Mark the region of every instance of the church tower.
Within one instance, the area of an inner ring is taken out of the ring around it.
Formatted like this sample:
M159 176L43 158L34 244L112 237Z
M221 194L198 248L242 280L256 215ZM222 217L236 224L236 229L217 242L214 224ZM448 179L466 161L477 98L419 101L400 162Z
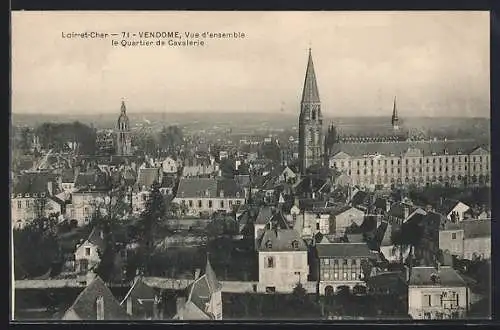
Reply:
M122 99L121 109L121 113L118 119L117 124L117 146L116 151L118 155L132 155L131 144L131 135L129 123L129 119L126 113L126 108L125 103Z
M334 124L330 124L328 128L327 133L325 139L324 147L325 149L325 166L329 166L329 158L332 153L333 148L338 139L336 127L335 128Z
M399 130L399 122L397 110L396 99L396 95L394 98L393 111L391 123L392 123L393 130L395 131Z
M322 164L323 160L322 145L323 145L322 130L322 118L319 94L315 74L312 57L310 48L303 90L299 120L299 152L300 170L302 174L305 174L307 168L313 165Z

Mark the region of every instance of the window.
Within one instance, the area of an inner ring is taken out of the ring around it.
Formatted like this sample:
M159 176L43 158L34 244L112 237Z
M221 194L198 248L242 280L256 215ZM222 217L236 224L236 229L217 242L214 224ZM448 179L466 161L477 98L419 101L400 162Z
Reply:
M294 241L292 242L292 246L294 249L298 249L299 247L298 241Z
M209 200L208 203L209 208L212 208L213 207L213 203L212 200Z
M330 277L330 273L328 272L324 272L323 274L323 278L326 280L328 280Z
M22 201L17 201L17 205L18 209L21 209L22 207Z
M325 265L329 265L330 264L330 260L328 259L323 259L324 266Z
M355 259L353 259L351 263L352 265L356 265L357 264Z
M343 280L348 280L348 274L349 273L345 272L343 274Z
M339 274L338 272L334 272L334 280L338 280Z
M232 207L233 203L233 201L231 200L228 201L229 207Z
M274 258L272 257L268 257L266 261L266 268L274 268Z
M91 251L90 248L86 247L88 248L85 248L85 256L90 256Z
M339 260L337 259L332 260L334 261L334 265L338 265L339 264Z
M348 260L346 259L344 259L343 262L344 265L347 265L348 264Z
M238 205L242 204L241 203L241 200L237 200L236 203Z
M30 201L28 200L26 200L26 208L29 208L30 206Z
M272 242L268 240L265 245L267 247L265 248L271 249L272 247Z
M430 307L431 305L431 295L423 295L422 306L423 307Z
M188 201L189 207L193 207L193 201L191 200Z
M351 280L356 280L357 278L357 273L356 272L352 272L351 275Z
M320 230L320 226L319 222L317 223L316 224L316 230Z
M452 233L452 239L456 239L456 233Z
M220 207L223 208L224 208L224 200L221 200L220 203Z
M201 208L202 206L202 201L200 200L198 200L198 208Z

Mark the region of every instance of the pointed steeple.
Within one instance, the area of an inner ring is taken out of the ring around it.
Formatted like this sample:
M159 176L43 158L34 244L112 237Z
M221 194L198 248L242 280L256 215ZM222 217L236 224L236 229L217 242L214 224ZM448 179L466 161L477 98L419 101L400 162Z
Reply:
M126 107L125 102L122 98L121 109L121 114L126 114Z
M399 122L397 110L396 95L394 98L393 109L392 118L391 122L394 129L397 129L398 127L398 120Z
M309 54L303 91L302 99L302 103L319 103L320 101L318 89L317 84L312 57L311 48L309 48Z

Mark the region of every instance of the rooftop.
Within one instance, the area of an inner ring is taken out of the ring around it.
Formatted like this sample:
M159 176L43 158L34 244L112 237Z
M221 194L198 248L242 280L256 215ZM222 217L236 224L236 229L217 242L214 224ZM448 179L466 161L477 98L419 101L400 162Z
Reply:
M433 286L456 287L465 287L466 284L462 277L452 268L447 266L442 266L437 269L433 267L413 267L411 270L409 284L411 286Z

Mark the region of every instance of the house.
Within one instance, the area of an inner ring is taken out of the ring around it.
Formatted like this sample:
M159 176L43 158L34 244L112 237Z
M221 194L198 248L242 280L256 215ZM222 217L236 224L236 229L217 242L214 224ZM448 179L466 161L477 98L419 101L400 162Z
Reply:
M347 205L343 205L338 207L332 211L331 216L332 230L332 234L338 237L344 236L346 229L353 225L360 226L364 223L365 213L361 210Z
M298 283L305 283L308 279L309 272L308 257L308 251L306 245L295 230L274 228L264 232L258 242L259 276L259 287L264 288L267 293L279 292L290 293Z
M393 272L385 272L379 273L369 277L366 279L367 293L373 296L400 296L402 295L407 296L408 290L408 286L406 282L406 275L398 271Z
M272 207L266 206L260 208L254 223L254 231L255 247L257 251L259 245L259 241L265 231L276 227L280 229L289 229L289 227L286 219L281 212Z
M438 206L437 211L445 216L451 221L460 221L464 220L466 213L470 210L469 206L459 201L451 199L445 199L440 201L440 205Z
M177 312L173 319L176 320L222 320L223 316L222 297L221 292L222 286L217 279L214 271L211 266L209 259L208 258L204 275L198 277L198 272L196 273L194 282L186 288L187 297L177 297Z
M131 319L138 320L146 320L161 319L160 297L156 290L144 283L142 276L137 276L134 281L130 289L120 304L124 308Z
M398 263L402 260L406 260L409 255L411 250L411 246L407 245L400 245L394 244L393 239L393 226L386 221L382 221L380 225L376 231L375 237L377 247L376 248L380 253L383 257L386 260L390 263Z
M160 184L160 191L163 195L168 196L173 196L175 193L177 186L177 178L173 176L169 175L164 175Z
M83 243L78 245L74 253L75 269L78 274L86 274L90 270L95 269L101 260L101 253L105 250L104 234L103 230L99 229L96 226L91 232L88 237Z
M490 259L491 255L491 220L464 220L460 223L446 223L439 231L439 247L442 251L446 251L452 255L462 259L472 260L476 258L486 259Z
M244 190L232 179L198 178L181 178L179 184L176 195L173 202L181 205L181 208L185 208L185 215L194 216L205 214L211 215L216 211L223 210L221 211L232 212L233 208L245 203Z
M70 192L70 193L74 191L75 187L76 179L78 172L79 168L70 168L66 169L63 169L61 175L61 186L63 191Z
M13 185L11 197L10 201L11 205L11 220L14 228L21 228L31 221L38 217L47 216L50 214L61 214L65 212L65 203L54 197L59 191L56 182L55 177L47 173L25 173L17 179L17 182Z
M411 217L416 213L424 215L427 214L425 210L419 207L414 205L408 201L403 201L401 202L397 202L392 204L390 209L387 213L387 219L391 225L401 225L407 221Z
M161 163L161 167L164 174L177 174L179 169L178 168L178 162L172 157L166 157Z
M331 230L331 216L329 213L321 212L314 212L306 211L295 217L293 228L300 234L302 238L307 239L311 238L318 233L325 235L330 234Z
M365 243L326 243L326 244L316 244L316 259L318 275L318 286L320 295L333 295L340 287L348 287L352 289L357 285L364 285L364 276L362 268L362 263L376 257L370 250Z
M144 168L139 168L138 173L136 185L136 191L145 191L150 190L151 186L155 183L162 183L163 173L160 168L152 168L142 167Z
M191 177L211 177L215 175L219 170L219 165L216 163L214 158L210 156L202 156L194 155L186 158L182 170L182 177L188 178Z
M65 321L86 321L95 320L99 321L106 320L128 320L129 316L124 310L100 277L96 276L94 280L80 293L72 305L67 309L62 318Z
M79 226L83 226L88 224L91 220L94 213L97 207L102 199L107 196L107 190L100 190L80 189L71 193L71 204L67 205L67 209L66 211L67 217L71 220L76 220Z
M465 318L468 305L469 290L463 278L452 267L438 266L437 268L433 267L413 267L410 272L408 284L408 314L414 319L458 319Z

